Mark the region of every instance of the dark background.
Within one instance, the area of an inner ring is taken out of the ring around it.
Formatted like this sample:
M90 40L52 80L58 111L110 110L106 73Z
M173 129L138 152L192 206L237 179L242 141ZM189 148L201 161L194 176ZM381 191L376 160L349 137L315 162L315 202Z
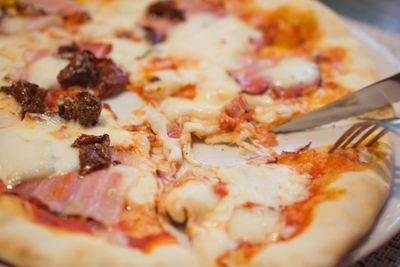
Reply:
M378 27L387 31L394 32L400 35L400 0L320 0L324 3L332 8L337 12L342 15L367 23Z

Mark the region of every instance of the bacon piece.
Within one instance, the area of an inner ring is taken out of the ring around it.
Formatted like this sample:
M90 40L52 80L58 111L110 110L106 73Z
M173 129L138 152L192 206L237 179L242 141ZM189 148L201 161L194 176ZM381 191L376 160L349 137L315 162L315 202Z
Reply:
M118 222L119 216L123 209L125 203L124 194L124 189L121 187L123 178L121 173L109 170L101 170L92 173L81 178L77 172L72 172L65 175L23 183L14 187L11 192L28 196L37 199L46 205L52 211L67 215L78 215L93 219L108 225Z
M26 113L36 113L41 114L45 113L48 109L46 105L46 94L47 94L46 90L40 89L38 85L21 80L14 83L10 86L1 86L0 90L8 94L13 96L17 102L21 105L22 109L21 119L24 119Z
M254 120L253 116L254 112L254 107L248 104L244 96L240 95L232 100L229 104L225 105L221 113L220 120L220 126L222 130L234 130L243 122L249 122Z
M224 197L229 194L229 191L227 187L227 183L220 180L217 180L219 181L215 184L214 184L213 188L216 194L218 194L221 198Z
M79 138L77 138L71 146L75 148L79 148L80 169L79 174L84 175L99 169L108 168L111 164L112 159L111 155L112 149L110 145L110 139L108 133L101 136L98 136L82 134Z
M82 13L84 11L83 8L77 1L73 0L56 0L58 1L50 0L18 0L18 4L24 6L28 6L37 10L42 11L47 14L58 14L62 16L70 16L78 13Z
M167 132L168 137L175 138L180 138L181 132L181 128L179 124L178 123L174 123L169 126L168 125Z
M155 18L148 18L144 23L143 29L145 30L146 34L146 39L153 44L156 44L162 42L166 37L168 30L173 27L176 23L173 21L167 19L154 17Z
M97 58L103 58L107 56L112 50L112 45L110 44L97 43L91 42L87 42L89 43L85 43L80 46L81 50L88 50L92 52L95 56Z

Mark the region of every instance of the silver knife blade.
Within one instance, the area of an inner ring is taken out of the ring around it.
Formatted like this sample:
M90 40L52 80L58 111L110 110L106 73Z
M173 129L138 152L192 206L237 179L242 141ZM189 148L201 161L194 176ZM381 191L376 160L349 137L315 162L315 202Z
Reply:
M390 104L400 101L400 73L396 74L357 91L342 97L320 108L286 122L271 129L270 131L276 133L299 131L311 128L336 121L347 118L363 114L367 112L372 111Z

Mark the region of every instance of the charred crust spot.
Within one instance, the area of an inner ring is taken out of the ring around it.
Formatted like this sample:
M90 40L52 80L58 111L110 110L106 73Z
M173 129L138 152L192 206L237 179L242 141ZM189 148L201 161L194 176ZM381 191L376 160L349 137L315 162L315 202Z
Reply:
M61 100L57 101L58 111L59 116L68 121L71 120L75 120L79 122L82 126L89 127L93 126L97 124L99 120L102 107L101 103L99 98L87 92L81 92L76 95L76 98L66 96Z
M21 119L23 120L26 113L33 113L42 114L49 110L48 109L46 103L46 99L47 91L42 89L37 85L23 80L15 82L10 86L2 86L0 89L2 91L9 95L13 96L16 101L21 105L22 109Z
M177 21L181 21L185 20L185 15L183 10L177 8L175 1L167 0L169 1L160 1L153 4L149 6L147 12L148 16L153 16L170 20Z
M111 155L112 151L112 147L110 145L110 139L108 133L100 136L89 135L83 134L78 138L77 138L71 146L79 149L80 168L79 172L82 176L92 172L100 169L107 168L111 165L112 161L112 157Z
M57 77L58 81L63 88L67 88L71 86L93 87L96 85L98 77L98 72L95 63L95 57L93 53L87 50L77 53L75 53L69 63L65 68L61 70Z

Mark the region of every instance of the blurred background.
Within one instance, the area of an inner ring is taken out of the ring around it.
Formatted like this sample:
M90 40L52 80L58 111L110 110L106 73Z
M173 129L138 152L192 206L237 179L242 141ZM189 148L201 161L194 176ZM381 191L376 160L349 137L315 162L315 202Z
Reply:
M358 27L369 35L383 44L394 54L400 59L400 0L320 0L324 3L346 18L347 18L351 25Z

